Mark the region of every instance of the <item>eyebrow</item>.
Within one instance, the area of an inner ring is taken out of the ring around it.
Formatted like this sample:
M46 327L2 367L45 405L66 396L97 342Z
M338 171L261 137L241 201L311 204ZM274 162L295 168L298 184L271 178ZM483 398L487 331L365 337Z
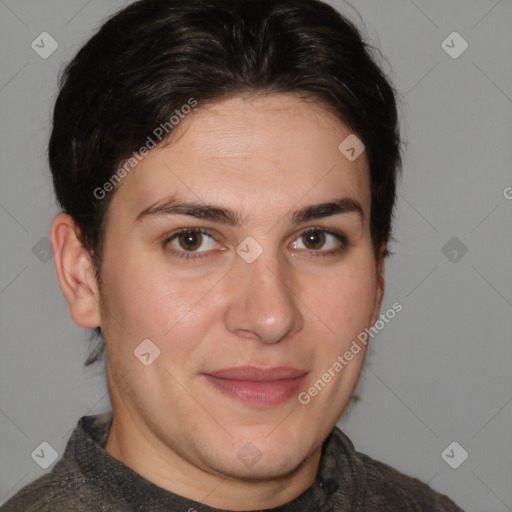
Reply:
M231 226L241 226L243 217L240 212L231 209L194 201L184 201L174 196L165 200L162 202L158 202L141 211L137 216L135 222L138 223L147 218L154 217L172 215L186 215L201 219L205 219ZM348 197L341 197L323 203L306 206L294 211L291 216L292 223L298 224L339 214L356 213L363 221L365 217L364 211L360 203L355 199Z

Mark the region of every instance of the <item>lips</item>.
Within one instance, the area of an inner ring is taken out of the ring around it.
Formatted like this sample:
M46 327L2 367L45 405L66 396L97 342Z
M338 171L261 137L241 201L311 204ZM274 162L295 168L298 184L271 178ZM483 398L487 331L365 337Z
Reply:
M260 368L252 366L226 368L203 374L207 381L224 394L252 406L263 407L279 404L287 400L296 394L304 383L309 372L298 368L286 367Z

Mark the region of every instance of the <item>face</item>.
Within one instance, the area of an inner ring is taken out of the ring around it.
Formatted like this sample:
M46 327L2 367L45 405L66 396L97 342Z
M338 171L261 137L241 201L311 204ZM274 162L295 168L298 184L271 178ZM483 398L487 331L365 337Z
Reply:
M307 103L293 95L268 95L252 97L232 97L197 109L180 123L172 143L149 153L120 184L109 207L102 266L103 306L101 325L107 344L110 391L115 414L129 419L167 459L171 453L208 472L255 479L287 474L317 450L347 405L358 379L364 358L364 347L338 372L331 369L361 332L376 320L382 292L369 230L370 192L368 163L365 154L351 162L337 148L351 132L317 104ZM255 465L248 462L247 453L259 459ZM316 393L308 391L320 380Z

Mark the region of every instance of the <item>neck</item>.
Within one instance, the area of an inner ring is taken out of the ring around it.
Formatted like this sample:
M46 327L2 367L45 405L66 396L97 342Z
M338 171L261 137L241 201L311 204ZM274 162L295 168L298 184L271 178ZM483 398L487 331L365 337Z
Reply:
M321 454L321 445L296 468L288 474L266 479L250 480L220 473L213 468L202 467L185 458L154 436L143 422L134 424L132 417L114 409L114 419L104 448L106 452L126 465L143 477L160 487L175 494L212 507L235 511L242 511L273 508L289 502L301 494L315 482Z

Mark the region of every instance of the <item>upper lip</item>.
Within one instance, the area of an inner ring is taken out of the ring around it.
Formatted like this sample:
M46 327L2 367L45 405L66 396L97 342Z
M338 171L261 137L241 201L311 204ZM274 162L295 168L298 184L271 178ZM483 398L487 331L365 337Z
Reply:
M205 373L208 375L220 378L244 381L265 382L292 379L306 375L309 371L291 367L279 366L281 367L264 368L252 366L240 366L227 368Z

